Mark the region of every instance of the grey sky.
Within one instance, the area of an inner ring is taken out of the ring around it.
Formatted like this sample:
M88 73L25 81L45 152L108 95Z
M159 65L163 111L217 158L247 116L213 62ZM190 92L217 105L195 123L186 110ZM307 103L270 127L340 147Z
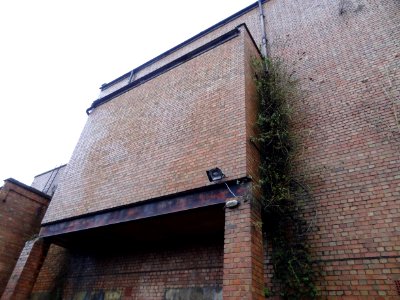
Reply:
M52 0L22 1L0 1L0 86L1 90L0 105L0 180L12 177L27 184L31 183L35 175L68 162L86 120L85 110L98 95L100 84L110 81L256 1L249 0L221 0L185 1L179 0L157 1L56 1Z

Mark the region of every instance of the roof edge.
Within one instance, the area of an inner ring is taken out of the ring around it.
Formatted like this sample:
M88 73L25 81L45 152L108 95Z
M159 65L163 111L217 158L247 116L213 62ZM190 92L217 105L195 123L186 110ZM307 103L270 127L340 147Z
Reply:
M239 28L246 24L241 24L233 29L205 44L187 53L155 70L149 73L105 96L94 101L91 105L86 111L88 115L97 107L130 90L174 68L198 56L203 54L208 51L215 48L232 39L236 37L240 34Z
M228 17L206 29L188 39L181 43L166 51L152 59L139 66L128 72L113 80L108 83L103 84L99 89L104 90L118 82L129 77L132 71L135 73L160 60L178 50L201 38L211 32L242 16L243 15L259 6L257 1L241 10ZM263 4L269 0L262 0Z
M38 177L45 174L53 171L59 169L60 169L64 167L68 165L66 164L62 164L64 165L61 165L52 169L49 170L41 173L37 175L34 176L34 178Z
M48 200L51 200L52 197L44 193L43 192L36 189L21 182L13 178L7 178L9 179L5 179L4 182L9 182L18 186L42 197Z

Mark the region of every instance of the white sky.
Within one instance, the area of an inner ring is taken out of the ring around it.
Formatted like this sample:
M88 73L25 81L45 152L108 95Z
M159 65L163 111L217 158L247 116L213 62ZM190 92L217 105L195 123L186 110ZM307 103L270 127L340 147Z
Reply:
M112 80L178 44L256 1L252 0L210 0L194 1L172 0L134 1L72 0L66 1L44 0L28 0L14 1L0 0L0 181L11 177L30 185L35 175L68 162L87 117L85 111L98 96L101 84Z

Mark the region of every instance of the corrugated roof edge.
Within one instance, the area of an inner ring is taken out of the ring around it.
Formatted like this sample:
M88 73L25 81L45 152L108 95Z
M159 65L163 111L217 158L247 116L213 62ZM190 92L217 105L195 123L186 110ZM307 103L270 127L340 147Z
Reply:
M17 185L25 189L42 197L48 200L51 200L52 197L44 193L43 192L36 189L21 182L13 178L9 178L4 180L5 182L9 182L13 184Z
M154 63L163 58L195 41L195 40L199 39L209 33L225 25L235 19L239 17L252 10L258 6L258 2L256 2L243 9L223 20L201 32L185 41L172 48L152 59L130 71L108 83L102 85L99 89L103 90L116 83L124 79L129 77L132 71L135 73L144 68ZM268 2L267 0L263 0L262 3Z

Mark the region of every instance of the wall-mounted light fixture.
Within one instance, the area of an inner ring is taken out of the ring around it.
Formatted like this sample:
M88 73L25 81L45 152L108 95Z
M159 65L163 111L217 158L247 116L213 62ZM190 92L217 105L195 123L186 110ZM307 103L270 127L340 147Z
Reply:
M210 182L218 181L226 177L222 170L217 167L206 171L208 178Z
M240 201L236 199L231 200L227 201L225 207L230 208L234 208L238 206L239 204L240 206Z
M221 180L226 177L225 175L220 168L217 167L206 171L207 175L208 178L210 182L217 182ZM225 206L228 207L232 208L237 206L241 203L237 200L232 200L234 201L228 204ZM224 182L228 190L233 197L237 197L233 191L230 188L226 182Z

